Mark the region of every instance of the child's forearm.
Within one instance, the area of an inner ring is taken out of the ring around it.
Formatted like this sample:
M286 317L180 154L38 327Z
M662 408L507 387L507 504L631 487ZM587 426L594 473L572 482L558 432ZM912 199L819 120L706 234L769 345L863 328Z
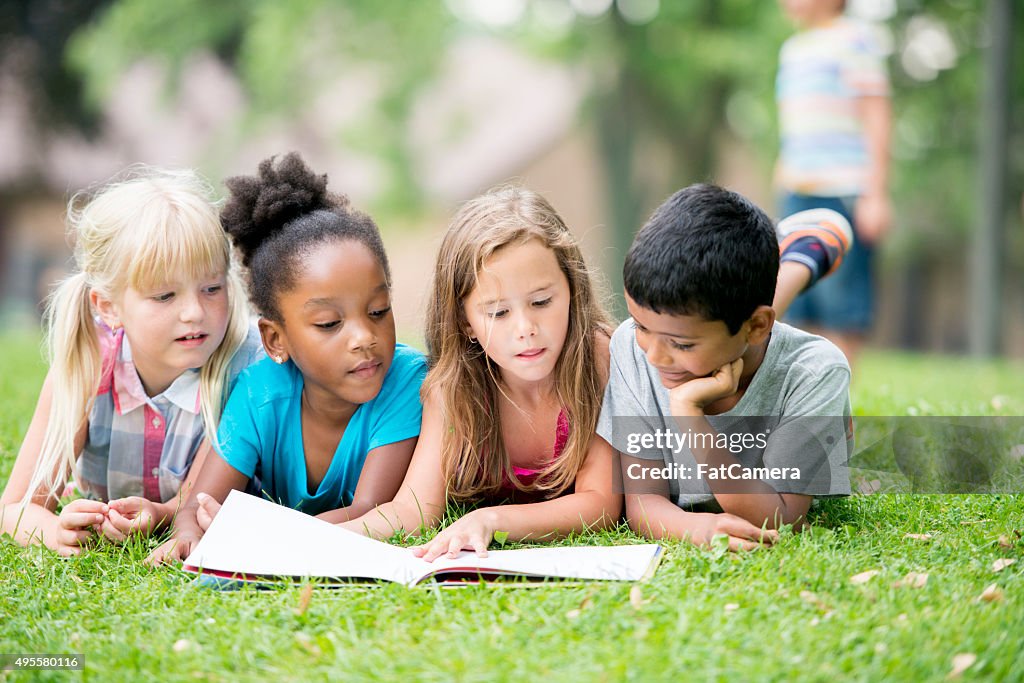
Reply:
M743 518L757 526L767 525L771 530L786 524L798 523L806 511L806 505L790 505L786 498L772 487L763 481L732 476L707 477L702 476L723 511ZM714 447L692 447L691 451L698 466L708 471L729 472L749 469L726 449ZM716 443L718 434L702 412L695 411L681 418L680 426L701 439L694 439L692 443Z
M197 520L197 514L199 505L197 497L193 493L172 515L172 537L176 538L192 536L200 537L204 534Z
M56 540L59 520L56 514L45 507L35 503L30 503L24 507L20 502L3 505L0 509L0 534L8 534L20 544L26 546L33 543L42 543L52 549L57 549Z
M374 507L362 515L350 521L342 521L339 525L348 530L374 538L390 538L397 530L417 536L422 529L432 529L439 525L442 515L441 507L434 505L419 506L405 502L396 501Z
M703 537L703 513L688 512L678 507L669 499L659 495L645 494L641 495L628 495L626 504L628 525L636 533L652 540L673 539L688 539L697 544L707 541Z
M374 502L354 500L352 504L348 506L327 511L316 515L317 518L333 524L342 524L359 518L373 510L375 506Z
M725 512L742 517L756 526L774 530L786 524L801 525L809 505L798 504L790 505L784 496L757 481L758 488L768 489L768 493L749 493L716 495L716 500Z
M174 521L176 516L184 509L184 502L179 495L163 503L154 502L154 531L158 531L163 530L171 526Z
M616 494L605 494L594 491L584 491L537 503L503 505L479 509L477 513L489 517L488 525L496 531L506 532L511 540L552 540L590 529L603 529L616 524L621 510L621 497Z
M865 143L869 162L867 182L863 193L870 196L887 196L890 159L891 116L891 103L887 97L878 96L863 98L860 106L864 132Z

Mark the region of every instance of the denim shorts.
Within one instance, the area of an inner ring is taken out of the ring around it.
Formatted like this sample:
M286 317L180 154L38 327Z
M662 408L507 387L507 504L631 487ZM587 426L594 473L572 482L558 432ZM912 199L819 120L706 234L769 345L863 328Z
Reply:
M838 332L867 333L873 324L874 294L874 247L865 245L859 239L855 239L854 244L837 270L797 297L791 305L783 319L796 327L814 326ZM785 194L780 198L781 218L804 210L818 208L828 208L837 211L849 220L856 234L856 227L853 220L853 208L857 197L830 197L793 194Z

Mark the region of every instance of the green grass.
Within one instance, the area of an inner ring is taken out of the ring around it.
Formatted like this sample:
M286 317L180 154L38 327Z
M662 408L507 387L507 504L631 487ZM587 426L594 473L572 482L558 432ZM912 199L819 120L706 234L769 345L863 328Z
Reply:
M150 545L104 546L78 559L62 560L44 550L0 542L0 653L84 653L83 672L0 672L0 679L177 680L543 680L878 680L943 679L958 652L978 657L962 679L1022 679L1024 670L1024 545L1015 532L1024 530L1024 495L874 495L828 501L814 509L814 530L800 535L785 534L775 549L740 555L671 543L655 578L639 586L641 602L630 599L632 584L553 585L531 588L490 585L453 590L396 586L315 591L307 610L299 614L302 586L223 593L196 588L176 569L147 570L140 563ZM858 414L1023 414L1024 366L1011 363L978 363L949 358L871 352L862 361L853 393ZM5 481L31 412L44 369L30 337L7 334L0 366L0 473ZM580 539L586 543L636 541L629 532L621 530ZM921 589L896 585L909 571L929 574ZM978 601L984 589L995 582L1004 594L999 602ZM864 585L851 584L849 577L869 569L880 572ZM991 566L1000 557L1019 561L997 573ZM906 533L931 534L927 540L905 538Z

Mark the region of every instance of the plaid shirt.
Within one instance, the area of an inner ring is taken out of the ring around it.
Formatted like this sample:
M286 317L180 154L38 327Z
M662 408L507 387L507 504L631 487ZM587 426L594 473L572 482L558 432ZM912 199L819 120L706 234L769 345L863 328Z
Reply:
M187 474L200 444L205 436L200 404L199 369L186 370L162 393L153 397L147 396L133 362L130 346L122 330L112 332L101 323L96 326L101 346L104 371L88 421L88 434L85 446L78 460L74 485L84 496L105 501L133 495L164 502L175 496ZM240 371L264 354L258 331L254 325L232 361L228 387L232 387Z

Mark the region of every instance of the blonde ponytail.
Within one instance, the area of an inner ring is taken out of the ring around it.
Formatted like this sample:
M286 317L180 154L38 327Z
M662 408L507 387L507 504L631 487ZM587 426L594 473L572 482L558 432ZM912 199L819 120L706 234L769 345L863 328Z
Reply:
M101 356L89 299L90 288L86 274L80 272L64 280L51 295L47 303L45 318L47 326L47 350L50 366L52 401L37 466L25 495L28 501L43 488L48 492L48 497L59 497L59 489L75 466L75 437L84 425L102 373Z

